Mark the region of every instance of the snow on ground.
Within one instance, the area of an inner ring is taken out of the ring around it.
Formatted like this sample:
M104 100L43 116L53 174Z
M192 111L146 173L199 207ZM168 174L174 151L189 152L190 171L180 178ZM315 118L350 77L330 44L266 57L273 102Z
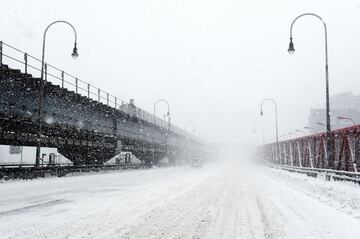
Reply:
M250 165L230 164L220 165L213 163L200 168L179 167L98 174L63 178L52 178L29 181L17 181L0 184L0 238L359 238L360 232L359 186L347 183L331 182L267 168L256 168Z
M321 175L317 178L308 177L307 175L303 174L293 173L286 171L281 171L274 169L270 169L266 171L268 175L280 181L286 181L288 185L297 190L313 198L352 216L360 221L360 185L351 182L331 181L326 181L325 175L321 177Z

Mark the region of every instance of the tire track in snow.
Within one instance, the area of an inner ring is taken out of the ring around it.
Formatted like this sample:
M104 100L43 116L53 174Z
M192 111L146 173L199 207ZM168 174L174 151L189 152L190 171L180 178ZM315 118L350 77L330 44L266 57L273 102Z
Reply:
M221 193L221 188L212 180L206 180L182 196L177 198L164 207L154 209L147 214L142 221L133 227L121 237L124 238L200 238L208 229L213 217L213 212L212 207L214 199L213 194ZM118 238L115 234L113 238ZM209 188L209 182L211 185Z

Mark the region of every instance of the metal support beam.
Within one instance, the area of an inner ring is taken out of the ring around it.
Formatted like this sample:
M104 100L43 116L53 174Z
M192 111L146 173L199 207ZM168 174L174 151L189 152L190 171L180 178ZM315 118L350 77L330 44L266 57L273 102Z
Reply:
M0 41L0 66L2 66L2 62L4 61L2 61L3 57L2 58L3 54L3 43L4 42Z
M61 78L62 84L62 88L64 88L64 71L61 71Z
M26 52L24 55L24 63L25 67L24 65L25 68L25 70L24 68L26 75L28 71L28 55Z

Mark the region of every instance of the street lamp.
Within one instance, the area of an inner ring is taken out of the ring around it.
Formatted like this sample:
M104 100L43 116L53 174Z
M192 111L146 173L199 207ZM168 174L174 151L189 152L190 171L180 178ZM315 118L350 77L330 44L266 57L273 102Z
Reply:
M275 108L275 120L276 126L275 124L276 128L276 140L277 144L279 140L278 133L278 120L277 109L277 105L276 101L270 98L266 98L268 99L264 99L261 103L261 107L260 114L262 117L264 113L263 112L263 103L267 101L269 101L273 103Z
M264 131L264 124L262 122L258 121L256 121L253 126L253 132L256 133L256 126L259 125L261 126L262 130L262 140L263 144L265 144Z
M170 128L170 109L168 101L165 99L160 99L156 101L155 100L153 111L154 122L153 122L155 126L156 122L156 108L157 104L161 102L166 104L167 106L168 125L168 130L167 134L169 134ZM155 162L155 131L153 131L153 155L152 153L153 158L153 162Z
M292 31L294 23L300 18L304 16L313 16L317 18L323 23L325 36L325 68L326 88L326 121L327 141L327 145L326 143L327 149L327 154L329 157L329 159L332 159L332 153L330 149L330 145L331 141L330 136L331 131L330 112L329 89L329 84L328 63L328 53L327 32L327 27L325 21L319 16L313 13L304 13L295 18L291 24L290 29L290 40L288 52L292 55L295 51L293 40L293 36Z
M167 114L166 114L168 117L168 126L170 126L170 109L168 101L165 99L161 99L157 100L154 104L153 112L154 118L154 124L156 120L156 108L157 104L161 102L166 103L167 107Z
M38 166L40 162L41 136L42 138L42 123L41 118L42 118L43 96L43 83L44 78L45 56L45 51L46 35L49 28L55 24L59 23L63 23L66 24L71 27L74 33L75 38L73 50L71 55L75 60L78 56L77 41L77 34L75 29L73 25L66 21L60 20L56 21L55 21L48 25L43 34L42 50L41 71L40 87L39 94L38 115L38 125L39 123L38 135L36 153L36 166Z
M349 117L346 117L338 116L337 119L342 120L348 120L352 122L353 126L355 126L356 125L353 119Z

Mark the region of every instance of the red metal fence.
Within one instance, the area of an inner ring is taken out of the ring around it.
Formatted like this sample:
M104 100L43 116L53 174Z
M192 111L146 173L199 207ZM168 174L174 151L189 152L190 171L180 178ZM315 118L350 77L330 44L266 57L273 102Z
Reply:
M360 171L360 125L331 131L329 139L327 141L327 133L323 133L302 137L265 145L259 147L259 153L264 160L276 164L302 167L331 169L355 172ZM329 151L326 150L329 141Z

